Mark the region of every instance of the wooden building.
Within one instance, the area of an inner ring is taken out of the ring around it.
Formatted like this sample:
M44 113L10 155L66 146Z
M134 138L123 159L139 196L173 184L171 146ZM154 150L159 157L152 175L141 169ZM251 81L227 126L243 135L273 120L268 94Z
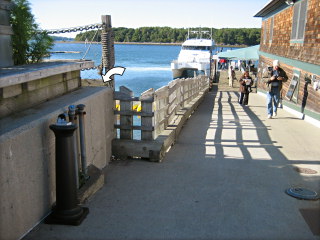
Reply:
M289 80L283 84L282 99L283 107L295 113L301 118L308 120L320 126L320 0L270 0L254 17L262 17L262 22L261 39L259 52L258 87L258 91L261 95L266 93L267 85L263 82L267 77L268 67L272 67L272 62L276 59L280 61L280 67L286 71Z

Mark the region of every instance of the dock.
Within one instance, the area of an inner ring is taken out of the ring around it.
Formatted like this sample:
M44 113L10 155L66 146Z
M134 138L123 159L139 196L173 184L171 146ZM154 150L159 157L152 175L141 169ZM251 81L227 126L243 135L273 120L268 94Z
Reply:
M50 53L54 54L59 53L82 53L79 51L51 51Z
M188 121L186 121L176 142L167 153L160 164L136 159L114 160L105 169L105 186L85 203L91 212L79 227L40 224L22 240L53 239L83 240L134 239L146 240L155 239L235 239L265 239L316 240L320 237L319 201L299 200L286 194L285 190L292 187L299 187L319 191L320 171L320 148L313 147L320 135L320 129L296 117L283 109L279 109L277 118L267 119L266 101L265 97L254 92L250 94L248 108L238 104L238 84L228 88L226 71L220 71L220 77L212 91L206 94L203 101ZM299 169L307 169L314 170L315 174L302 173Z

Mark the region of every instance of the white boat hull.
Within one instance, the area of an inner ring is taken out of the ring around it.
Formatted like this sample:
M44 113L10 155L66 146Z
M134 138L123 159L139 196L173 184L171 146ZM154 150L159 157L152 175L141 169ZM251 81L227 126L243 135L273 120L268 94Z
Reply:
M179 54L177 60L172 61L171 65L171 69L173 74L173 78L181 78L194 77L198 75L203 75L210 76L210 63L212 55L212 48L215 42L211 39L206 39L198 38L196 39L188 39L183 43Z
M171 64L171 68L173 75L173 77L174 79L184 77L193 77L200 74L209 76L210 72L210 63L203 63L193 62L189 63L187 62L183 62L173 61ZM188 71L191 73L190 74L186 76L186 71ZM192 74L193 76L189 75ZM193 74L194 72L194 76Z

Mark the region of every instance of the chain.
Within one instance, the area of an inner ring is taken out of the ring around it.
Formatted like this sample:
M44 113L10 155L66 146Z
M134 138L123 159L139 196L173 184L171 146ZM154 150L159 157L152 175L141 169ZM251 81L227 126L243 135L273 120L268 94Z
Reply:
M83 71L95 69L100 69L101 65L97 65L99 66L95 66L90 68L84 68L80 70Z
M81 69L81 71L85 71L89 70L96 69L98 70L98 74L101 75L103 74L103 69L105 70L109 69L113 67L115 62L114 55L114 44L113 46L114 38L114 34L112 30L108 28L106 28L101 34L101 40L103 53L102 56L101 63L100 65L89 68L85 68ZM77 27L76 27L60 29L56 29L44 30L43 31L49 34L54 34L65 33L86 31L96 29L101 30L104 26L104 24L93 24L89 25ZM114 81L111 81L107 83L110 87L114 87ZM83 57L83 59L84 59L87 53L87 51ZM97 33L96 31L95 36Z
M55 29L45 30L43 31L49 33L47 34L51 34L68 33L73 32L84 31L96 29L101 29L103 25L104 24L93 24L84 26L68 28L60 29Z

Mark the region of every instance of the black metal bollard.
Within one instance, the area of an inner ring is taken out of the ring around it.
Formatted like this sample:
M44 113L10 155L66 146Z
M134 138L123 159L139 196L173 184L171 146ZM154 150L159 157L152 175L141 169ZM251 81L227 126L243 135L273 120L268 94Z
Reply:
M74 156L74 138L73 136L74 132L78 127L74 124L69 125L65 124L54 124L50 125L50 129L54 132L56 138L55 142L56 146L56 205L53 209L53 212L45 219L45 223L50 224L75 225L80 225L89 212L89 209L78 205L77 194L77 189Z

